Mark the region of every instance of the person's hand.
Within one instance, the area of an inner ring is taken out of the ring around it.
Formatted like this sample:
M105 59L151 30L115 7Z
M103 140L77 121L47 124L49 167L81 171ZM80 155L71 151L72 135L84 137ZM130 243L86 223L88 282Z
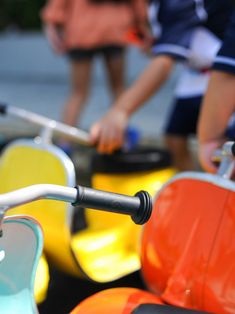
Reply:
M199 143L199 147L198 151L199 159L200 163L204 170L208 172L214 173L218 170L214 162L213 164L212 158L213 154L217 148L218 149L221 145L221 141L217 141L215 140L213 141L212 141L204 143Z
M54 24L46 24L45 27L45 33L48 40L53 49L56 53L63 53L65 46L64 48L63 34L63 30L58 26Z
M150 53L151 51L152 46L155 40L152 34L150 27L148 23L140 23L138 26L138 32L141 39L141 43L140 46L141 50L145 53Z
M151 52L151 48L153 44L155 39L154 38L147 23L140 23L134 27L129 29L126 34L126 38L127 44L130 44L137 45L143 53L147 53L147 54Z
M111 108L107 114L103 118L97 122L92 126L90 131L91 141L97 148L98 152L102 153L109 154L118 149L123 145L125 138L125 133L127 128L128 122L128 115L123 111L119 109L115 108Z
M149 54L151 51L152 46L155 40L154 36L153 36L149 25L146 21L146 23L139 23L136 28L136 33L138 38L139 36L139 46L142 52Z

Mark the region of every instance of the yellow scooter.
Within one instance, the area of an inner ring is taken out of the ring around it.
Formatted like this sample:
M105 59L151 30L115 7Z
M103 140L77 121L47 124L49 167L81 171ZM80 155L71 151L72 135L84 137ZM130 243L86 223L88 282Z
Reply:
M67 204L55 201L49 204L41 201L30 205L23 205L10 211L11 214L26 214L34 217L42 226L45 237L44 251L50 262L68 273L93 280L97 282L106 282L114 280L140 269L139 250L139 240L141 227L131 224L127 217L120 215L115 215L105 212L96 212L85 209L85 228L74 231L73 224L76 214L83 209L75 209ZM0 112L4 115L12 115L38 125L42 127L40 135L34 139L22 139L14 141L5 148L0 160L0 193L4 193L30 185L46 183L62 185L72 187L76 185L76 178L74 166L70 158L58 147L51 143L55 133L64 135L83 145L89 145L89 137L87 133L77 129L20 108L1 105ZM113 157L98 156L93 162L95 169L92 179L92 186L97 189L103 189L114 192L132 195L138 189L144 189L153 194L175 173L174 169L169 167L169 163L164 165L159 169L160 152L150 153L151 160L155 158L157 163L152 163L152 168L141 169L130 167L132 162L128 154L118 154ZM48 282L48 271L44 260L39 261L46 276L41 275L37 278L45 278L44 283L36 284L36 292L37 300L41 301L45 295ZM109 172L105 169L111 163L121 165L122 171L125 167L132 171ZM146 163L143 154L142 164ZM106 167L101 167L101 160ZM114 158L108 162L107 158ZM42 212L41 208L45 208Z

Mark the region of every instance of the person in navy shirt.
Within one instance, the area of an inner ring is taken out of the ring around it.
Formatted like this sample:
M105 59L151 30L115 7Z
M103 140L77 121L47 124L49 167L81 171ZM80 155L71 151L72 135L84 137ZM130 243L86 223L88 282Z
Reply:
M122 146L130 116L150 97L157 92L168 78L176 63L181 62L187 65L186 69L181 76L179 84L176 89L176 103L166 129L168 147L171 149L176 167L180 170L192 169L192 164L189 152L187 146L187 139L188 135L196 131L196 125L199 108L200 98L206 87L208 78L201 80L205 83L198 87L194 83L197 77L208 71L212 64L212 61L220 46L220 41L224 35L225 28L228 22L232 6L229 0L151 0L149 6L151 13L151 23L154 34L156 40L152 47L153 58L137 80L118 99L105 116L93 125L90 131L91 141L97 145L98 150L102 153L111 153ZM191 96L187 94L187 88L182 85L191 81L190 86L194 89ZM191 106L190 102L187 102L187 98L192 98L196 102L195 106ZM197 81L201 84L200 76ZM182 105L182 98L184 98L184 104Z
M215 149L221 146L228 137L235 139L234 123L235 101L235 11L234 11L227 29L222 46L215 58L213 69L209 83L208 89L204 99L198 125L199 149L199 159L204 169L210 172L214 172L217 170L211 159L213 153ZM230 119L232 123L232 127L227 129L231 132L230 133L226 132L229 121Z

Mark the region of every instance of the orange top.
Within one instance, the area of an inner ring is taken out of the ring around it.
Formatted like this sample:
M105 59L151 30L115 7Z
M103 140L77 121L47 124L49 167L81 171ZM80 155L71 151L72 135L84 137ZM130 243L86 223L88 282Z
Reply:
M132 0L131 4L106 2L101 4L97 4L93 3L89 0L49 0L49 1L42 11L42 18L45 23L50 23L59 25L64 27L64 35L65 45L68 49L80 47L81 48L92 48L104 45L123 45L127 44L127 40L126 35L128 30L137 22L143 22L146 18L145 0Z

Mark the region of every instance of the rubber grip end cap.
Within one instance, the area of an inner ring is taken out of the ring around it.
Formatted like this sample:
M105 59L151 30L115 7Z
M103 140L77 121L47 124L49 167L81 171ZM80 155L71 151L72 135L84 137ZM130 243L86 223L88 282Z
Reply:
M140 206L139 208L135 214L131 216L132 220L137 224L141 225L144 224L150 219L152 211L153 206L152 201L152 199L148 192L144 191L140 191L135 194L135 197L138 197L140 200Z

